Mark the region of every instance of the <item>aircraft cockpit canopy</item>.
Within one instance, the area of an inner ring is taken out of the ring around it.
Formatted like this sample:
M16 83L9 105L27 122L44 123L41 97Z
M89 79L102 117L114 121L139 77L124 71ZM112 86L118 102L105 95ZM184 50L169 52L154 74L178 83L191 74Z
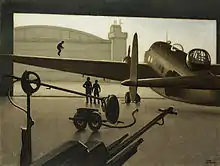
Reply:
M189 70L199 70L206 69L210 68L211 64L211 58L209 54L206 50L202 49L191 49L193 50L189 51L188 55L186 57L186 63L188 67L189 68L191 69Z
M179 50L184 52L184 49L182 45L178 43L174 43L176 44L172 44L171 51L175 51Z

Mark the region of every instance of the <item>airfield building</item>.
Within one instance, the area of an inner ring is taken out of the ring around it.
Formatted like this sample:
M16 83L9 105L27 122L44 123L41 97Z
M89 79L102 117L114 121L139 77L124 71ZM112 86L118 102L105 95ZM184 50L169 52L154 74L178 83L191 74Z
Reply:
M104 60L121 61L126 56L127 46L127 33L122 31L121 25L115 23L110 26L110 31L107 35L109 39L103 39L99 37L89 33L78 30L61 27L40 25L28 26L22 26L14 28L14 54L42 56L54 57L58 57L57 52L56 46L59 41L64 40L64 49L61 54L61 58L75 58L97 60ZM14 75L20 76L26 70L31 70L37 72L40 76L43 81L85 81L85 76L78 74L68 73L54 70L50 69L45 69L37 67L29 66L21 64L14 64ZM102 77L97 79L100 81L103 81ZM94 80L95 78L91 76L91 80ZM110 80L104 80L108 82Z

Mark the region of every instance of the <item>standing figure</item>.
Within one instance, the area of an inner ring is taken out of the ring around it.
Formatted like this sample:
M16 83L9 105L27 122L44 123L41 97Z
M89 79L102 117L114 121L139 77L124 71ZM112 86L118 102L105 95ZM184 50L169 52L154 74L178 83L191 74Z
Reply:
M63 45L64 41L62 41L58 43L57 47L58 51L58 55L60 56L61 50L64 49Z
M99 94L101 91L100 85L98 84L98 80L95 80L95 83L93 85L93 90L94 96L100 97L99 96ZM96 99L94 99L94 104L96 104ZM100 103L99 99L98 101L98 105Z
M92 93L92 84L90 80L90 77L87 77L87 81L83 84L83 88L84 87L86 91L86 95L91 95ZM87 96L86 97L86 103L88 103L88 98L90 98L90 104L92 104L92 98Z

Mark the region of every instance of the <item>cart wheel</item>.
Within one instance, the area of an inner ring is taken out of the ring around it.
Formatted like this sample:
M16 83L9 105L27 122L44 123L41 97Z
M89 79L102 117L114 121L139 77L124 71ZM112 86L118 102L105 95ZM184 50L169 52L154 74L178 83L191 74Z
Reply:
M91 130L95 132L99 130L101 128L102 122L101 116L97 113L93 112L92 114L91 112L90 120L89 118L88 124Z
M78 119L74 117L73 120L73 122L75 126L78 130L84 130L87 126L87 120L85 119Z

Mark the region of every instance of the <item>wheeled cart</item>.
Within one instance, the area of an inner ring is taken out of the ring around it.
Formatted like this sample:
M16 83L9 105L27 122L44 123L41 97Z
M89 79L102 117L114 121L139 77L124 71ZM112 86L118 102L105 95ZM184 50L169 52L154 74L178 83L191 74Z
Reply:
M73 121L74 126L79 130L83 130L87 127L87 123L89 127L92 131L97 131L101 128L102 124L102 122L101 113L97 110L99 109L87 108L78 108L76 113L73 115L75 116L68 118Z

